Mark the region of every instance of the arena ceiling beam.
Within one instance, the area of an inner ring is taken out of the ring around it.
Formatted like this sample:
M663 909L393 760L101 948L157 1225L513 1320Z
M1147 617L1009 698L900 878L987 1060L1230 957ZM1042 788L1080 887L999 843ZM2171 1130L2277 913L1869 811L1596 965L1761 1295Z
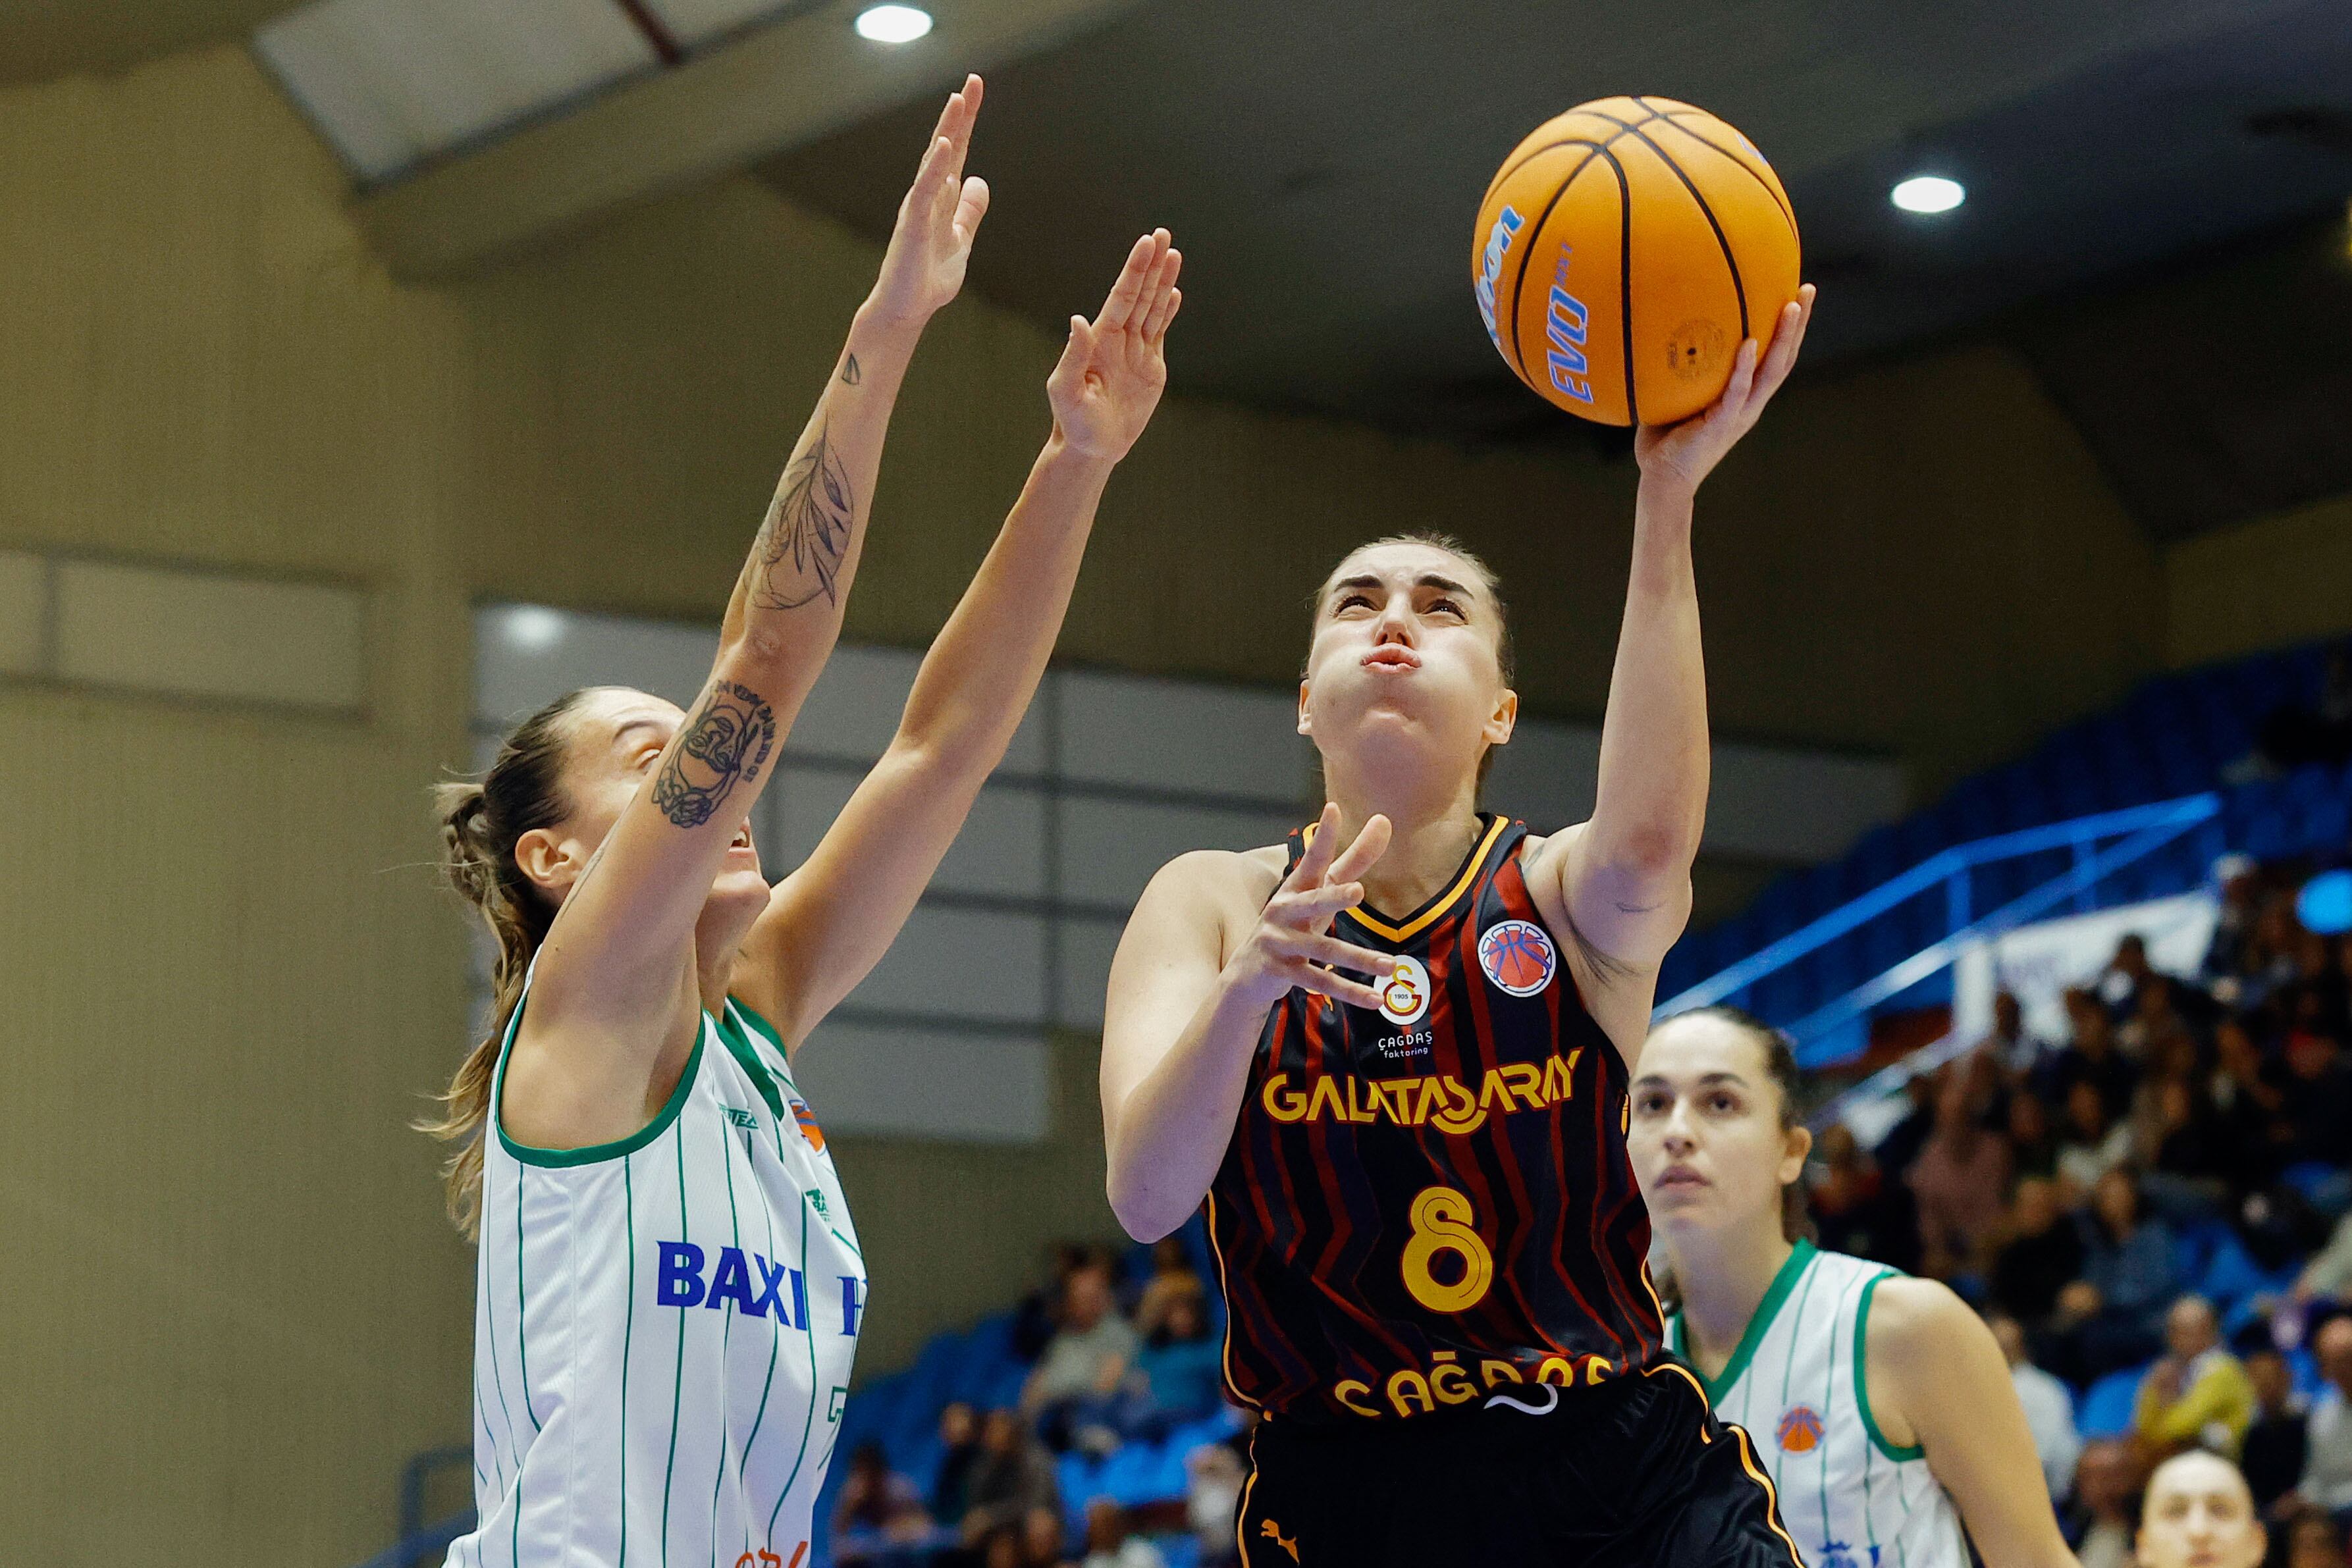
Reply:
M1141 0L928 0L938 25L928 39L892 48L856 37L848 24L853 7L831 4L785 18L585 101L580 107L361 196L354 205L359 220L396 275L415 279L455 277L622 205L673 191L829 134L921 97L950 91L968 69L982 71L1076 37L1134 7Z

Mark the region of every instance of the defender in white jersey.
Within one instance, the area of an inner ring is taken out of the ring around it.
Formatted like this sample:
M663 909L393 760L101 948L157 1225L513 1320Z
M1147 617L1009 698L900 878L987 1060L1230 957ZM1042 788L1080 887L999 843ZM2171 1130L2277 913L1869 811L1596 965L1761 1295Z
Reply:
M1795 1061L1785 1035L1733 1009L1706 1009L1660 1023L1643 1042L1632 1089L1628 1145L1656 1235L1670 1260L1668 1347L1697 1371L1718 1416L1748 1431L1776 1486L1782 1520L1812 1568L1969 1568L1971 1536L1986 1562L2011 1568L2072 1568L2006 1363L1987 1327L1949 1289L1865 1260L1817 1249L1807 1237L1801 1176L1811 1138L1794 1118Z
M887 420L921 326L957 292L988 191L961 172L982 87L976 77L949 100L868 297L786 471L729 604L716 664L691 716L644 692L596 687L564 696L518 727L482 781L443 789L450 873L498 937L499 1029L471 1053L446 1095L452 1212L479 1244L474 1393L478 1528L449 1552L465 1568L624 1568L667 1563L803 1568L814 1500L835 1448L866 1298L867 1271L824 1135L793 1081L793 1054L889 946L1015 730L1056 637L1103 486L1157 407L1180 259L1164 230L1138 241L1097 320L1077 319L1047 388L1054 429L1018 503L919 673L897 736L806 862L772 889L744 824L787 730L833 645L860 549Z

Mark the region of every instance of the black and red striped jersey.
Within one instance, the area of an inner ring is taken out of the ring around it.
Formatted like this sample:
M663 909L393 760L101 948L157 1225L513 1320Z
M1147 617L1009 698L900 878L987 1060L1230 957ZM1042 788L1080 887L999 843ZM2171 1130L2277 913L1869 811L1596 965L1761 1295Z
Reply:
M1527 1385L1584 1385L1664 1360L1662 1312L1645 1270L1651 1227L1627 1155L1628 1075L1616 1051L1591 1017L1529 896L1520 865L1525 823L1487 816L1465 866L1429 904L1399 920L1365 908L1339 915L1334 935L1395 956L1380 1010L1343 1006L1297 989L1268 1012L1235 1133L1208 1197L1209 1225L1229 1307L1224 1372L1235 1397L1272 1413L1307 1418L1395 1420L1503 1398L1548 1409L1558 1397ZM1289 865L1305 852L1305 831L1291 835Z

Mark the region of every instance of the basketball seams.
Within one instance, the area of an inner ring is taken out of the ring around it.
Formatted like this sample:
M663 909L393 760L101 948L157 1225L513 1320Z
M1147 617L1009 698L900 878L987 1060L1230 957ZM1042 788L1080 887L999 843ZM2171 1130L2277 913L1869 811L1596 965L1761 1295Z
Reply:
M1726 147L1693 128L1684 124L1672 114L1659 116L1669 128L1690 138L1730 162L1757 183L1769 196L1788 225L1792 240L1801 241L1791 209L1784 193L1776 184L1734 149ZM1692 110L1687 112L1704 115L1704 111Z
M1636 426L1640 423L1636 389L1631 287L1631 190L1623 166L1614 153L1604 148L1597 150L1597 155L1607 160L1616 178L1620 193L1621 249L1619 277L1622 371L1628 423Z
M1511 360L1514 370L1523 381L1528 380L1522 346L1524 287L1530 263L1538 246L1546 225L1570 187L1598 156L1605 155L1605 146L1596 146L1559 184L1542 210L1528 227L1528 240L1520 256L1511 295Z
M1729 272L1738 308L1741 341L1751 336L1745 287L1735 254L1726 233L1706 200L1688 173L1653 139L1637 128L1630 132L1652 150L1676 177L1699 208L1716 238Z

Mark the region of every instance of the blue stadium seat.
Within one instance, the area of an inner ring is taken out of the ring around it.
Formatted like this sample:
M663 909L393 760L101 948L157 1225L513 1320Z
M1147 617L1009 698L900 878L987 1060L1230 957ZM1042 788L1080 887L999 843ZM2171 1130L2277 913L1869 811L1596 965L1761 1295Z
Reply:
M2079 1435L2086 1440L2124 1436L2131 1429L2138 1385L2147 1368L2144 1365L2111 1373L2095 1382L2077 1403L2076 1422Z

